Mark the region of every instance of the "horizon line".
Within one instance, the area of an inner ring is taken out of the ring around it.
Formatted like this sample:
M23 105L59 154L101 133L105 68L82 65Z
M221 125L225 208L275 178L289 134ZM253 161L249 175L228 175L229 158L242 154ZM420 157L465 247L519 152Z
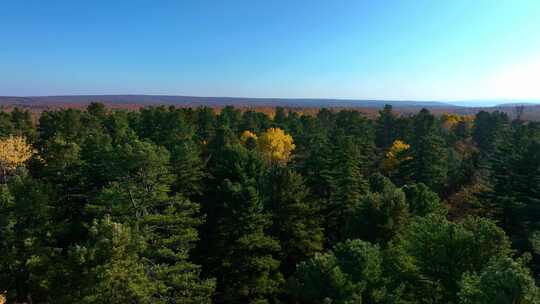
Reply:
M296 100L329 100L352 101L369 101L420 102L437 102L441 103L464 102L476 102L499 101L524 102L540 102L540 98L489 98L439 99L435 98L431 99L397 98L365 98L343 97L263 97L243 96L221 95L195 95L173 94L155 94L143 93L139 94L131 93L111 93L104 93L102 94L55 94L33 95L0 95L3 98L28 98L51 97L66 97L89 96L132 96L181 97L204 98L227 98L250 99L273 99Z

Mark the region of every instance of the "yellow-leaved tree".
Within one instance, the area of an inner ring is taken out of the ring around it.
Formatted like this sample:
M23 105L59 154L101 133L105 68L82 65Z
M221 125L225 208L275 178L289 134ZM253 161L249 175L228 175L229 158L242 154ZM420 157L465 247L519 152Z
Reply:
M20 136L10 136L6 138L0 139L0 167L2 175L2 179L5 181L6 176L24 163L31 158L34 153L34 150L31 145L27 142L25 138Z
M243 144L246 144L249 140L254 139L252 140L257 140L257 135L254 133L248 130L246 130L241 134L240 138L240 142Z
M472 116L465 115L449 114L446 113L442 115L441 114L442 128L446 130L451 130L456 127L457 124L461 122L472 122L475 118Z
M389 174L396 170L399 166L401 162L409 158L409 157L405 156L405 152L410 148L410 145L400 140L395 140L392 145L388 152L386 153L385 158L382 163L383 171L388 174Z
M252 150L256 148L258 138L256 134L248 130L246 130L241 134L240 138L240 142L249 149Z
M272 163L284 164L288 162L290 158L292 151L296 148L291 135L285 133L282 129L278 128L270 128L264 132L260 135L257 141L257 148L266 160Z

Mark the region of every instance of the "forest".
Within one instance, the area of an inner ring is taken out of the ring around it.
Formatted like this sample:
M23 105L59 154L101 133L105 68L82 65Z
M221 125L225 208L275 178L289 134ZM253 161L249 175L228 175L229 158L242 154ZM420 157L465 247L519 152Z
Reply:
M271 114L228 106L217 111L209 107L187 108L157 106L131 110L109 109L101 103L90 103L86 109L61 109L45 111L36 118L23 108L0 112L0 293L7 303L130 303L197 304L201 303L312 304L391 303L402 304L521 304L540 303L540 157L540 123L511 117L500 111L480 111L476 115L434 114L425 109L412 114L399 114L387 105L373 119L358 111L321 109L313 116L278 107Z

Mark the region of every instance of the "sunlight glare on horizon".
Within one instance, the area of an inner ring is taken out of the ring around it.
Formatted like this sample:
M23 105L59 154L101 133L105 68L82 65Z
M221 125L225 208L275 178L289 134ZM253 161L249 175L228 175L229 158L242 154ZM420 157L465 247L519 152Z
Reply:
M490 79L489 86L493 95L499 98L526 99L540 99L540 56L538 57L517 63L499 71Z
M61 0L49 2L7 0L0 11L0 96L112 94L135 94L291 98L333 98L399 100L430 100L447 101L540 99L540 17L540 0L485 0L421 1L399 0L365 1L282 0L268 1L141 1L75 1Z

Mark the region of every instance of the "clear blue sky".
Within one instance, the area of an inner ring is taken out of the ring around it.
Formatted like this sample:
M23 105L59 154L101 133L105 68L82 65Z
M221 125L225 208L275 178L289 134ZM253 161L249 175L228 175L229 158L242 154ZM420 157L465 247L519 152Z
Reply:
M421 0L399 1L321 0L239 1L199 0L157 1L117 0L102 1L48 0L0 0L0 95L109 94L166 94L212 96L367 98L384 99L462 100L494 98L540 99L540 0Z

